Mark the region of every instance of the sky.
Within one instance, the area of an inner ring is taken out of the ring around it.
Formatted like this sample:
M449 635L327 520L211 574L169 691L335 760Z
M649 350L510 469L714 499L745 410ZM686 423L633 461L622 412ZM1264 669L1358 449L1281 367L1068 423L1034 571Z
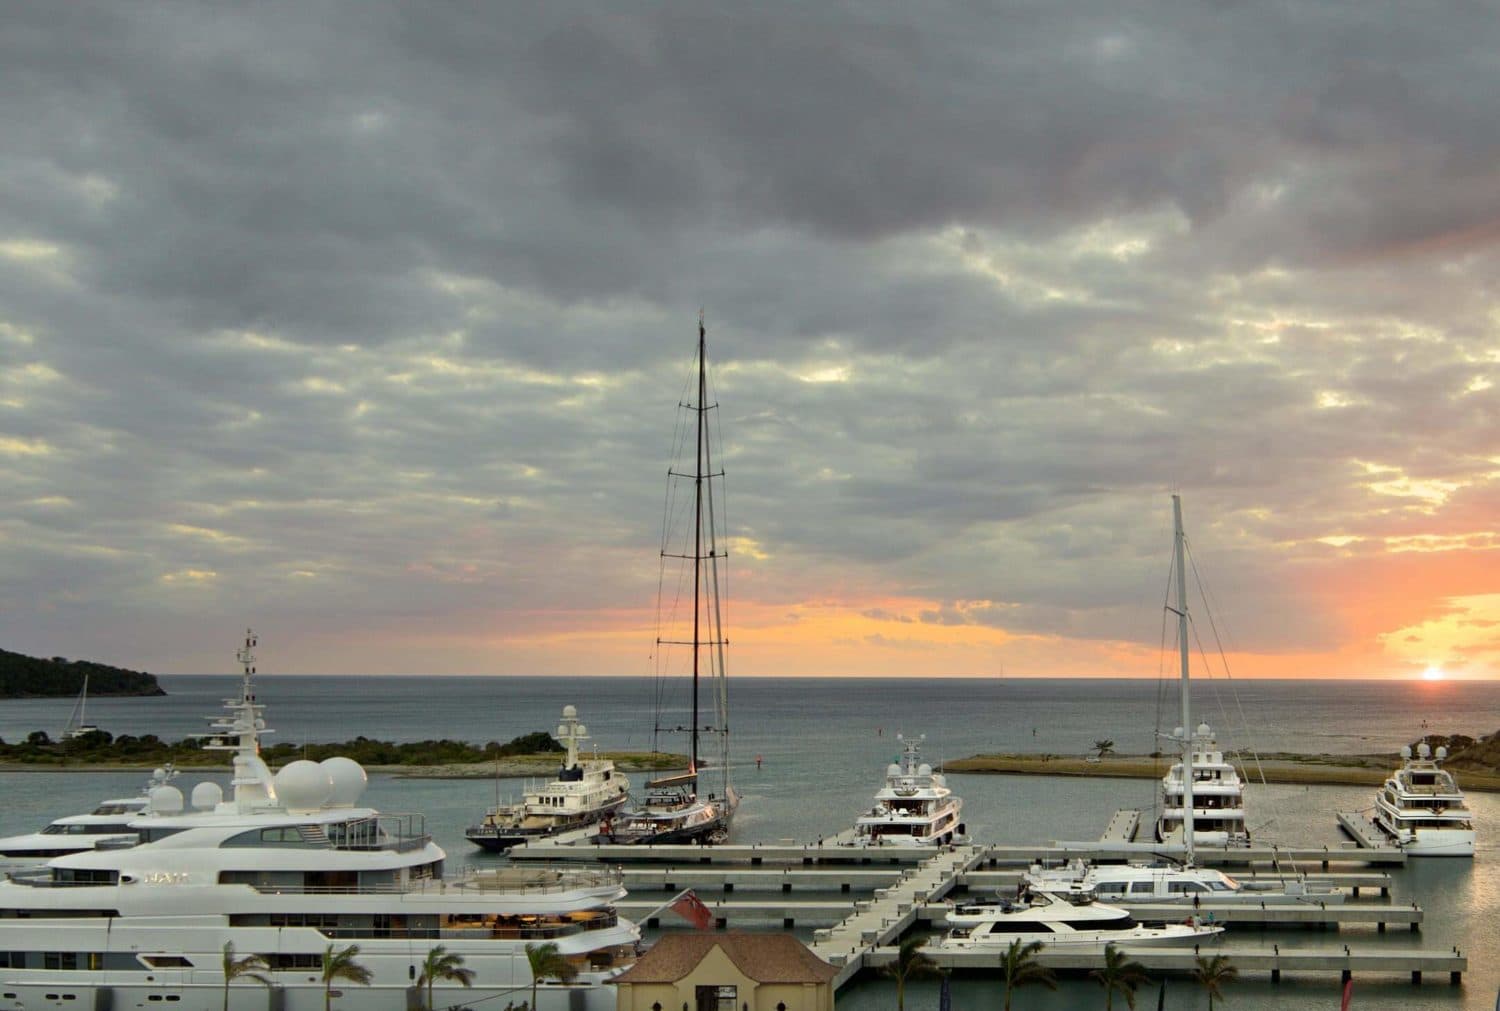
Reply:
M703 310L725 483L730 675L1156 676L1176 660L1162 645L1175 493L1181 493L1194 569L1208 595L1190 603L1205 656L1237 677L1495 677L1500 652L1497 281L1500 277L1500 24L1487 4L1155 2L847 3L387 3L376 0L130 4L16 0L0 19L0 647L170 673L228 673L244 627L261 634L261 670L299 673L646 674L652 671L665 474Z

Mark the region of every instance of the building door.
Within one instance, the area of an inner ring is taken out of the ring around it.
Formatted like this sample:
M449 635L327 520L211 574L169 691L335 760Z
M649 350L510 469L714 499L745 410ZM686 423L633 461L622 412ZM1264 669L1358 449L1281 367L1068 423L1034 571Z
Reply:
M732 986L696 986L696 1011L737 1011L737 987Z

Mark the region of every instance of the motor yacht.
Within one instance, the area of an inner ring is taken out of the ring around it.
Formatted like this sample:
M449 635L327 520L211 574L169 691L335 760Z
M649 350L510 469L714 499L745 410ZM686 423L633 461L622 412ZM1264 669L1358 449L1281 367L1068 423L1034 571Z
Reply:
M1475 849L1475 831L1471 812L1452 773L1439 766L1447 757L1447 749L1439 746L1434 754L1428 743L1418 744L1415 755L1409 745L1401 749L1403 765L1387 779L1377 794L1372 819L1377 829L1410 855L1472 857Z
M104 840L118 837L135 838L130 822L147 810L149 790L169 783L178 773L169 765L156 770L138 797L105 799L89 813L58 818L38 832L0 838L0 856L12 860L39 860L93 849Z
M1208 723L1200 723L1192 735L1190 764L1193 832L1193 843L1197 846L1220 847L1244 847L1250 844L1243 798L1244 783L1236 767L1222 752ZM1173 764L1160 785L1161 808L1156 827L1156 838L1160 843L1181 845L1183 841L1184 785L1182 762ZM1179 727L1173 736L1180 739L1182 732Z
M405 1011L425 996L416 987L424 958L441 944L475 974L470 989L439 979L433 1003L493 1007L529 999L533 981L526 952L527 943L552 942L579 973L571 983L538 980L538 1011L613 1010L616 996L605 983L635 959L640 931L613 907L625 894L618 869L502 869L445 878L445 852L430 838L421 815L384 813L359 804L367 779L361 766L346 758L293 762L273 774L260 756L257 742L266 727L251 684L253 635L239 655L245 668L240 697L229 699L202 747L230 752L233 770L228 797L217 782L200 782L186 798L176 786L153 788L145 811L129 823L136 837L11 873L0 884L0 990L7 1007L173 1007L203 1011L265 1009L317 1011L327 1000L321 969L326 952L358 944L357 963L372 973L368 987L334 982L334 1005L372 1011ZM268 963L267 986L253 980L225 981L225 944L239 956L258 954Z
M480 824L468 827L465 837L488 852L502 852L518 844L552 837L599 824L619 810L628 801L630 788L627 778L616 770L612 761L596 758L579 761L579 744L589 739L586 726L579 721L576 707L569 705L564 707L556 738L568 749L556 779L543 785L525 790L522 803L495 807L487 812Z
M921 761L921 745L926 736L897 735L903 749L899 759L888 766L884 782L875 795L873 806L857 818L854 833L847 844L858 846L892 846L913 847L936 846L965 841L965 827L960 820L963 802L948 786L944 775L934 771L930 765Z
M950 930L938 944L937 950L1005 949L1018 940L1023 946L1037 940L1049 948L1103 950L1107 945L1154 946L1197 945L1221 933L1223 928L1201 924L1195 920L1150 927L1138 923L1126 909L1093 901L1090 897L1023 890L1020 899L999 898L953 904L946 917Z
M1022 880L1030 889L1069 896L1084 895L1129 909L1138 905L1184 904L1203 907L1308 903L1326 905L1344 903L1344 893L1336 888L1311 882L1301 875L1292 875L1264 881L1241 881L1217 869L1176 864L1094 864L1077 859L1058 867L1033 864Z

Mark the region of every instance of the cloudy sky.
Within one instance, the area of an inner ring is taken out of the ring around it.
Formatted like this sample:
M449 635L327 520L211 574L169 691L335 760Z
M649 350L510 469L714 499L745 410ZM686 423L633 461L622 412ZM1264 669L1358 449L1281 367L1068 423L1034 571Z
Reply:
M0 647L170 672L227 672L242 628L260 631L264 671L639 674L650 672L665 470L703 308L727 481L732 674L1157 675L1171 542L1170 493L1182 493L1192 552L1236 676L1493 677L1500 660L1497 280L1500 276L1500 26L1488 5L1171 3L462 3L7 3L0 29Z

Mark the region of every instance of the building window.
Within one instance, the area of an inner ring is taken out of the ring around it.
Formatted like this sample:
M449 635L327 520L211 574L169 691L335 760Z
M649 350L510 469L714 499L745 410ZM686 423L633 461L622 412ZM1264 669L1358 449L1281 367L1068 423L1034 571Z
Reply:
M698 986L696 989L697 1011L737 1011L737 988L733 986Z

